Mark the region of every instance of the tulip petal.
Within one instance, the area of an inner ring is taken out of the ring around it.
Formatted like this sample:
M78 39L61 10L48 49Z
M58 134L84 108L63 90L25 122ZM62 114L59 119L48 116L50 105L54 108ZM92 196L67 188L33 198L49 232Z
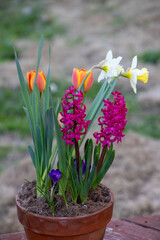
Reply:
M37 78L37 85L40 92L41 92L45 90L46 80L44 73L42 71L38 71ZM36 71L34 70L35 71L28 72L27 75L27 79L30 91L32 92L33 91L35 76L36 78Z
M87 78L84 83L84 91L88 91L91 87L93 84L93 73L91 72Z
M40 71L39 70L37 77L37 85L40 92L44 91L45 89L46 80L43 73Z

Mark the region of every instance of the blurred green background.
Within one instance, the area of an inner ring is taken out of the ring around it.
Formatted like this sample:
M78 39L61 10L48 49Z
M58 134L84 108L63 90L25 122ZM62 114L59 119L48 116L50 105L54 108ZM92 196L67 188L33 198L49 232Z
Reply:
M53 9L57 2L57 1L44 1L38 0L34 1L28 0L8 0L0 2L0 60L1 68L5 68L8 63L14 64L14 58L13 47L15 47L20 60L25 58L25 54L28 48L32 48L35 64L37 52L32 45L36 44L37 47L41 34L43 34L46 42L53 45L55 39L59 38L64 40L68 51L72 52L72 48L76 49L77 46L86 49L89 45L88 41L92 41L92 31L90 34L90 26L86 27L84 32L80 32L77 28L77 36L76 33L76 28L71 32L72 27L71 22L74 24L71 19L68 24L67 14L63 20L63 12L58 17L58 14L51 13L50 5ZM14 86L10 86L10 81L8 81L8 85L4 84L4 79L1 79L0 98L1 107L0 110L0 135L2 139L4 134L15 133L24 138L29 135L29 131L26 118L23 109L23 101L18 83ZM137 97L130 88L125 89L122 85L117 86L125 94L128 110L128 123L125 131L132 130L144 135L159 139L160 137L160 108L155 109L137 100ZM92 7L88 4L86 4L86 9L88 6L88 19L89 25L92 25L96 19L90 23L90 19L94 19L96 15L99 16L103 16L101 21L103 24L103 17L107 13L109 17L108 24L110 28L110 32L105 31L105 35L100 35L104 46L104 37L109 37L109 42L115 36L116 32L128 27L127 20L131 21L130 17L118 13L116 4L110 4L110 1L94 1ZM71 69L63 69L66 59L63 61L56 64L62 64L61 71L64 71L64 75L70 80L63 81L61 76L51 77L51 82L54 82L56 89L53 94L54 103L55 101L63 96L65 90L71 83L72 68L75 67L72 61L70 65ZM144 48L139 53L139 61L143 64L147 64L155 66L159 63L160 57L160 50ZM9 151L14 150L9 146L0 146L0 154L1 158L0 167L1 172L3 169L1 162L5 161ZM88 93L89 101L93 100L97 90L100 86L95 79L93 87ZM129 62L136 52L133 48L129 46L130 50L126 53ZM97 60L93 49L94 58L92 62L92 58L84 55L82 58L89 58L89 64L95 64L94 59ZM140 85L140 91L144 92L142 84ZM83 63L77 62L78 64L84 68ZM86 40L87 33L90 39ZM27 41L27 45L25 48L25 41ZM100 21L98 16L96 21ZM61 49L62 53L66 49ZM96 26L98 32L98 23ZM16 69L14 69L14 74L16 73ZM108 44L112 46L112 42ZM15 76L12 75L14 81ZM27 71L30 71L29 66ZM113 50L115 47L113 44Z
M74 67L89 69L100 61L105 58L107 52L111 49L114 57L123 56L122 63L124 70L131 66L132 57L138 54L138 68L148 67L149 73L149 82L145 84L139 81L137 85L137 96L133 92L128 79L120 78L116 86L116 90L121 91L125 97L128 109L127 119L126 136L122 143L115 146L120 151L116 151L116 158L112 169L107 176L107 180L115 193L118 203L115 202L115 216L120 218L148 213L160 212L158 199L159 179L159 164L160 154L158 146L160 141L160 82L159 78L160 60L160 0L140 0L68 0L0 0L0 183L0 220L0 232L13 232L21 230L16 220L15 193L25 177L33 176L30 159L27 150L27 146L32 143L25 114L23 110L23 104L14 57L14 49L15 47L26 80L27 72L35 69L39 42L41 34L45 36L40 68L46 75L48 68L48 49L51 44L51 81L53 89L53 97L54 103L64 95L64 90L72 84L72 71ZM94 84L87 94L89 104L93 100L101 84L96 82L99 72L94 71Z

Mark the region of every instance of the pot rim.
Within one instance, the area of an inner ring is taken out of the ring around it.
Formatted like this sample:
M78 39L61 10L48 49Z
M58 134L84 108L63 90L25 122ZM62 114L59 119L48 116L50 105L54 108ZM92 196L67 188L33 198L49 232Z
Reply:
M73 217L75 220L82 219L89 217L93 217L98 214L99 214L104 211L104 210L108 208L108 209L112 206L114 201L114 197L112 192L109 188L109 193L111 198L109 203L103 208L95 212L88 214L83 215L81 216L65 217L46 216L35 213L29 212L26 211L24 207L21 206L19 199L19 193L16 194L16 203L17 207L21 209L21 211L28 215L35 216L33 217L44 219L48 219L50 221L55 221L53 220L57 221L58 219L61 220L73 220Z

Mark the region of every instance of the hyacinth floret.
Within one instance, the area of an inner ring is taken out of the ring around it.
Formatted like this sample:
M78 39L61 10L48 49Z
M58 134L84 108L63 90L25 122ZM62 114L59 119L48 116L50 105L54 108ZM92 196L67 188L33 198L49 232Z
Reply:
M106 145L110 148L110 144L116 141L117 141L117 143L121 141L122 137L124 137L123 131L125 127L127 122L126 120L126 116L127 110L124 98L124 96L122 97L120 92L116 91L111 93L114 95L114 100L113 102L108 99L107 100L103 100L104 102L104 106L107 108L102 109L103 116L98 118L98 123L101 127L101 131L100 132L96 132L92 135L96 138L96 144L101 143L104 148Z
M83 99L83 92L75 89L72 85L70 88L69 86L69 90L65 90L65 95L61 100L63 101L61 102L62 110L61 115L62 117L60 121L62 123L61 130L63 133L62 139L66 141L66 145L70 145L71 146L75 144L75 140L77 142L81 139L81 135L83 135L87 133L87 129L89 124L90 124L90 120L86 121L85 120L86 115L85 110L86 112L86 105L82 103Z

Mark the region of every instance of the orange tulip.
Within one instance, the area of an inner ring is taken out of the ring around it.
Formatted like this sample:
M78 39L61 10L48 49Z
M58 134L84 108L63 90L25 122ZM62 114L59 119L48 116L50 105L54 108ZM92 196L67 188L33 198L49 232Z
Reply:
M73 84L76 89L78 90L78 88L79 88L81 84L88 72L89 71L87 71L84 69L80 69L80 70L76 68L73 69L72 80ZM88 76L84 83L84 91L88 91L91 87L93 83L93 73L91 72Z
M44 73L42 71L38 71L37 78L37 85L40 92L41 92L45 90L46 80ZM36 71L34 70L35 71L28 72L27 75L27 79L30 91L32 92L33 90L34 82L36 75Z

